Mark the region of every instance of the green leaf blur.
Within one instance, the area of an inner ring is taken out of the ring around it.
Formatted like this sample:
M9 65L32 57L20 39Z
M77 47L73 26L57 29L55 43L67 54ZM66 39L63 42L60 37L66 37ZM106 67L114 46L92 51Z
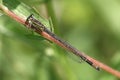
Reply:
M59 36L81 51L85 52L87 55L91 56L100 61L114 68L115 69L120 70L120 0L2 0L1 3L2 3L19 16L26 18L33 13L37 19L38 19L43 23L49 28L50 28L49 18L53 21L54 32ZM87 64L85 62L79 63L81 60L70 53L59 47L53 43L45 39L39 35L32 32L32 31L5 15L0 15L0 80L120 80L112 75L106 72L102 71L97 71ZM51 5L47 3L51 1ZM53 7L48 7L51 6Z

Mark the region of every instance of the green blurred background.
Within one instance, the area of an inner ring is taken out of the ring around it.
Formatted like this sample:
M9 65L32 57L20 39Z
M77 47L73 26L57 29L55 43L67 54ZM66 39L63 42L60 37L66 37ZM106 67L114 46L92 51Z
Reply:
M44 17L43 21L47 24L49 25L49 24L46 19L52 19L54 30L55 33L62 38L81 51L85 52L87 55L91 56L100 61L114 68L115 69L120 70L120 0L17 0L19 1L13 0L3 0L3 3L19 15L25 11L21 10L18 10L19 6L26 6L28 7L23 9L34 8L37 13L38 11L40 16ZM0 80L119 80L119 79L112 75L102 70L101 71L97 71L84 62L80 63L81 60L70 53L61 48L54 44L35 34L30 30L7 16L1 14L0 19ZM12 6L6 5L10 2L12 2L13 8L10 7ZM26 17L29 16L26 11ZM31 13L33 12L32 10Z

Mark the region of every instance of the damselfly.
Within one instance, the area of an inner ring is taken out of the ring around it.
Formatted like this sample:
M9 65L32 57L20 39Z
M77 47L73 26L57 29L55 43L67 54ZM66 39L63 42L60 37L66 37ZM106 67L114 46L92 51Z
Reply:
M99 66L94 63L89 57L82 52L81 52L72 46L68 43L58 37L53 33L46 28L46 26L45 26L39 21L32 16L34 15L31 15L27 18L26 23L28 26L30 28L34 30L38 33L39 33L45 38L53 42L67 50L71 52L77 56L79 56L82 60L86 62L97 70L100 70Z

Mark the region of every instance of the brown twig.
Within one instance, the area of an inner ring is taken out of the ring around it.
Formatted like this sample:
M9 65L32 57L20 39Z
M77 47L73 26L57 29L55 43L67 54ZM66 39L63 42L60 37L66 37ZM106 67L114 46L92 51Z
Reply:
M7 15L18 22L24 25L25 25L25 20L22 18L21 18L8 9L7 7L1 4L0 5L0 9Z
M99 66L99 67L107 72L108 72L112 74L119 78L120 78L120 72L104 64L99 61L92 58L86 55L87 58L94 63L96 63L94 64ZM0 5L0 9L7 15L18 22L26 26L28 26L28 23L27 25L26 20L18 16L11 11L6 7L2 5ZM36 30L35 30L38 34L42 35L44 38L48 39L53 42L59 45L59 46L63 46L61 45L60 44L60 43L56 41L50 36L49 35L48 33L44 32L40 32Z

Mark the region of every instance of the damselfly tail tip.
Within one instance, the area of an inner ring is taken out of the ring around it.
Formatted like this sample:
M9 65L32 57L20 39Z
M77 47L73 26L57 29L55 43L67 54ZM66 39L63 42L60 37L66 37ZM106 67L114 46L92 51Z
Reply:
M94 66L95 69L99 71L100 71L100 67L96 66L97 67Z

